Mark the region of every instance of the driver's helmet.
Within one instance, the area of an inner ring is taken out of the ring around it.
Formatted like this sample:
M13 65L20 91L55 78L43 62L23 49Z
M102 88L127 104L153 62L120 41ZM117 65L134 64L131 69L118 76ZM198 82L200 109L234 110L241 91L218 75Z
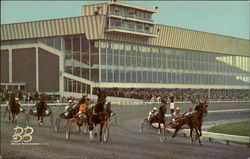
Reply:
M176 111L179 111L179 113L181 109L178 107L176 107Z
M155 107L153 107L153 111L157 111L157 108Z
M15 100L18 101L19 101L19 98L16 97Z
M68 103L73 103L73 101L72 100L68 100Z

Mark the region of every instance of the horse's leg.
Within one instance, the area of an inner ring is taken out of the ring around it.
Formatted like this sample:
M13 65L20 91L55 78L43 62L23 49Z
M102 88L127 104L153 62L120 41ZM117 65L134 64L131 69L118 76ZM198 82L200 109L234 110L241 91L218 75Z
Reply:
M11 112L9 112L9 121L11 121Z
M102 133L104 125L104 123L102 121L100 124L100 135L99 133L100 137L100 142L102 142Z
M43 114L41 117L41 123L43 123Z
M192 135L193 129L193 128L194 127L190 126L190 139L192 143L193 141Z
M79 133L81 133L81 129L80 128L82 124L82 120L76 120L77 124L77 128Z
M90 140L94 140L93 135L93 123L91 122L89 122L89 134Z
M171 136L174 137L178 134L177 133L185 123L184 121L181 122L180 120L178 125L176 125L174 134Z
M17 122L17 114L15 114L15 122Z
M15 115L16 114L12 113L12 121L14 124L15 120Z
M198 131L199 131L197 127L195 127L195 130L198 138L199 144L201 147L202 145L200 138L199 133Z
M174 137L176 136L178 131L180 130L181 126L179 125L177 125L175 129L175 131L173 135L171 136Z
M198 128L199 132L199 136L202 136L201 126L200 124Z

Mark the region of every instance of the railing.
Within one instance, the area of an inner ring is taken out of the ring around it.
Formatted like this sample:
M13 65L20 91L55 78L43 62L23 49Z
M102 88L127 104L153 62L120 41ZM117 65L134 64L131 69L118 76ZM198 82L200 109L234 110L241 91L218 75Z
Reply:
M134 28L130 28L119 26L109 26L111 27L107 26L106 25L105 29L118 29L128 31L134 32L147 34L154 35L152 32L143 30L139 30Z
M202 135L201 139L205 138L208 139L209 142L213 142L211 141L216 140L225 141L227 145L228 144L231 142L239 143L244 144L246 144L249 148L250 146L250 137L248 136L243 136L231 135L218 133L214 133L205 131L202 131ZM187 135L188 137L190 133L190 129L181 129L178 133L178 134L182 134L186 137ZM169 132L174 133L175 129L166 128ZM157 128L158 126L158 124L156 123L154 123L151 125Z
M153 20L151 19L141 17L137 16L132 16L124 14L123 14L120 12L114 13L116 12L111 12L107 15L113 16L111 15L115 16L119 16L127 18L132 18L140 20L145 20L146 21L153 22Z

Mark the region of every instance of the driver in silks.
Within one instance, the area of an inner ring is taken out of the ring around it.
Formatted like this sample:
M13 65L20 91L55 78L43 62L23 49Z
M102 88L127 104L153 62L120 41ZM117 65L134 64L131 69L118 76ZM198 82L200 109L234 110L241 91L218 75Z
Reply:
M152 107L154 108L150 111L149 112L147 119L149 122L157 113L157 107Z
M70 100L69 99L68 104L69 105L65 106L64 114L65 118L67 118L71 115L70 112L71 111L74 104L72 100Z

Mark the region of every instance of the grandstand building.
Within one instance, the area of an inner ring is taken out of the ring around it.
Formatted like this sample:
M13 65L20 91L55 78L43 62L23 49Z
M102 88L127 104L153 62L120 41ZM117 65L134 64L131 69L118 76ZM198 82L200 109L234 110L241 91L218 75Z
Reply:
M94 87L106 88L192 88L197 89L201 88L206 89L249 89L250 77L249 79L250 65L249 48L250 42L249 40L186 29L154 23L152 17L157 11L137 7L118 2L109 2L101 4L87 5L81 7L81 16L77 17L47 20L1 25L1 87L8 89L24 89L47 93L55 93L64 96L77 96L83 93L91 94Z

